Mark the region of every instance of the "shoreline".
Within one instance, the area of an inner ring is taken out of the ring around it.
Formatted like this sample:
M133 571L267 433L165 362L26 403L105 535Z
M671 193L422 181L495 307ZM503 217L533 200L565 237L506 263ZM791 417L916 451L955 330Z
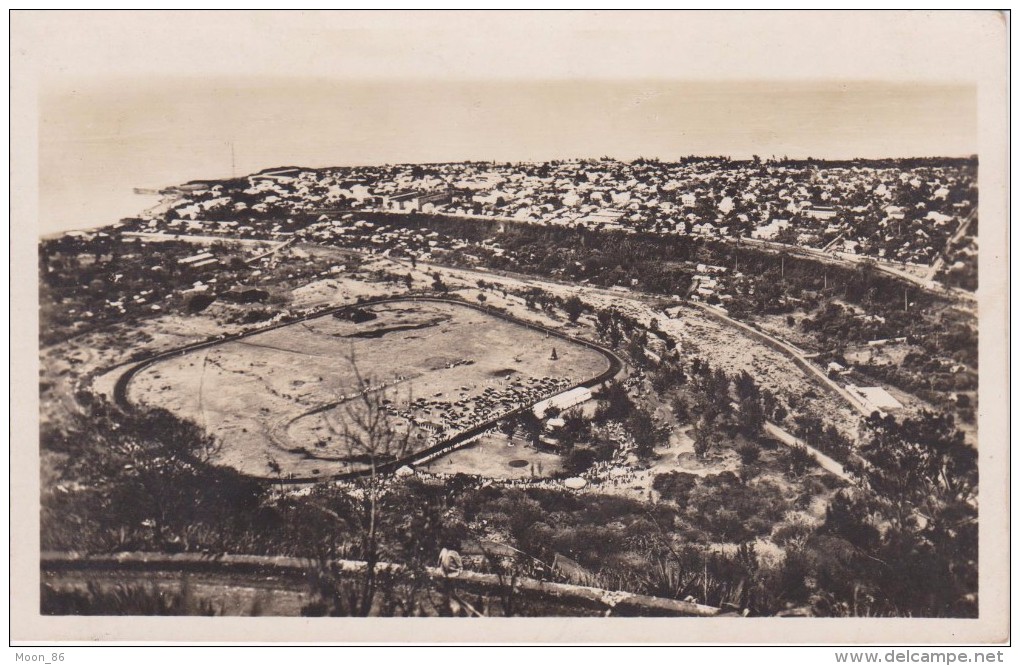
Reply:
M118 224L125 217L136 217L141 218L158 216L164 214L181 196L179 192L169 192L165 191L160 193L144 194L132 191L132 195L138 200L146 199L148 201L141 201L143 207L133 215L125 216L109 222L91 225L87 224L45 233L41 233L37 236L39 241L53 240L72 233L87 233L98 232Z

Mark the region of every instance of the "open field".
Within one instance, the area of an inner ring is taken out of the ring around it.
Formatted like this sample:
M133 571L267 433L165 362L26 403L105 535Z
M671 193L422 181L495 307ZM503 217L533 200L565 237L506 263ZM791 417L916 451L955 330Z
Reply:
M412 433L412 446L418 451L487 421L504 412L530 404L599 375L609 367L606 357L597 351L455 303L400 301L374 304L362 309L374 318L357 324L341 312L336 316L324 315L162 359L140 370L129 383L126 397L135 404L166 408L203 426L222 443L216 461L254 476L281 476L324 477L357 469L343 443L343 424L358 384L349 359L353 356L362 375L374 390L386 390L390 414L397 426Z
M538 450L522 439L516 437L512 440L502 433L484 435L469 445L432 461L423 467L426 471L436 473L454 473L458 472L496 479L525 479L547 477L560 470L562 458L557 454Z

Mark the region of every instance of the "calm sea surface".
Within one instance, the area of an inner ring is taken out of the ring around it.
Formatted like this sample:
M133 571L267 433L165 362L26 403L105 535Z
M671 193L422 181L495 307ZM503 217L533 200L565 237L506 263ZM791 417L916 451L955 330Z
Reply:
M230 176L229 156L224 170L222 155L206 161L198 154L194 160L183 159L179 150L153 151L117 150L116 142L112 143L113 150L97 142L83 141L40 144L39 205L38 235L45 236L67 231L93 228L113 224L125 217L135 216L157 204L161 198L158 194L136 194L134 188L154 190L201 178L222 178Z
M486 160L510 161L609 155L625 160L640 156L673 159L684 155L874 157L971 154L976 143L974 87L962 86L894 86L886 84L805 83L548 81L544 82L323 82L319 81L253 82L211 79L161 80L86 86L48 96L41 103L39 157L40 235L105 225L153 206L154 198L135 195L132 188L160 188L197 179L219 179L283 165L322 166Z

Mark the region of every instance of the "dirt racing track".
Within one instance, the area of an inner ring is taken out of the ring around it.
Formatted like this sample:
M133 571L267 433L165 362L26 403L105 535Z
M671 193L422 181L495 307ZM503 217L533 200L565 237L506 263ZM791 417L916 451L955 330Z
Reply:
M386 367L393 370L392 385L411 380L438 398L429 408L459 420L406 457L384 463L379 471L392 472L404 465L433 460L470 442L502 420L526 409L548 395L578 387L594 388L619 375L624 365L615 353L595 343L470 303L446 298L404 296L377 299L302 315L260 329L199 342L163 352L136 363L117 378L112 392L115 403L125 410L157 405L206 424L203 390L215 424L245 418L242 438L238 421L233 430L234 439L248 441L261 437L263 449L241 452L239 446L219 464L231 465L246 475L279 483L302 484L350 478L366 473L366 468L341 469L323 435L342 414L334 411L342 403L334 380L340 344L361 344L358 358L369 368ZM285 474L271 474L255 466L270 444L294 463ZM373 309L381 315L375 329L355 329L348 316L354 309ZM519 391L513 403L499 401L493 384ZM506 366L507 356L522 363L520 374ZM563 340L556 352L549 360L547 345ZM431 315L431 330L413 323ZM451 362L455 352L477 360ZM436 316L452 312L460 324ZM327 473L311 466L323 462ZM265 432L254 433L256 420Z

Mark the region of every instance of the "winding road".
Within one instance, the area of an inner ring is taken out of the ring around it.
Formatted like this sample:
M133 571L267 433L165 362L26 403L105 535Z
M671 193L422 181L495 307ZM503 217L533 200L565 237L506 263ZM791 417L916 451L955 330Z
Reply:
M834 381L822 370L810 362L807 353L791 344L753 327L730 317L712 306L696 302L687 302L686 305L697 308L755 337L774 349L786 355L807 374L825 388L836 394L862 415L866 417L871 415L871 410L867 409L861 402L853 397L849 392Z

